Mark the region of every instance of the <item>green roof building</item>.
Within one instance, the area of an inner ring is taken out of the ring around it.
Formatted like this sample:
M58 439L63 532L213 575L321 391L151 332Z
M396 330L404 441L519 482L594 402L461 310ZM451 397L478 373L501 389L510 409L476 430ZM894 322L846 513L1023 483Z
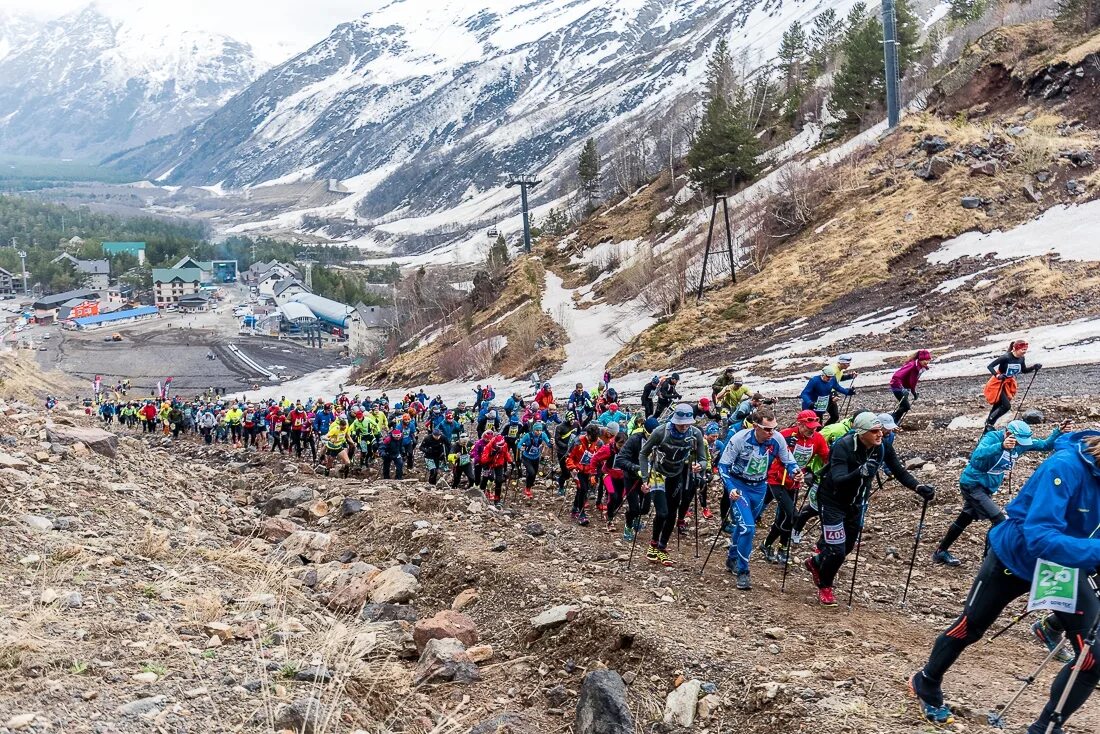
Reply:
M129 254L135 256L138 260L140 265L144 265L146 257L145 258L146 242L103 242L102 247L104 254L111 256L119 254Z

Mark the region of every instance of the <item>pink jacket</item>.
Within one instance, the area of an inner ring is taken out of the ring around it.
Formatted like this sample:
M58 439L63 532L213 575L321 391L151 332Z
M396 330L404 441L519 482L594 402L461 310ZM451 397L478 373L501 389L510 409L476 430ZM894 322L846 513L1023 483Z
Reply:
M917 360L911 360L895 372L891 378L889 385L891 389L900 390L904 389L911 391L915 390L917 384L924 369L920 367Z

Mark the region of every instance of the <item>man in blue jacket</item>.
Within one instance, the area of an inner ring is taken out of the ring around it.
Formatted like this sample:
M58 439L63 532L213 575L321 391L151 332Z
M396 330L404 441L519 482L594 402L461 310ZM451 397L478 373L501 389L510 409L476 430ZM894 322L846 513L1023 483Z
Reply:
M846 395L855 395L855 388L845 388L835 379L837 372L835 366L829 365L822 369L821 373L809 379L801 395L802 410L814 410L820 420L827 411L834 392Z
M1031 427L1023 420L1013 420L1003 430L984 433L959 479L964 507L947 531L933 555L933 562L954 567L962 563L948 550L975 519L989 520L994 526L1006 519L1004 513L992 497L1000 488L1007 473L1011 472L1020 455L1031 451L1048 453L1054 449L1056 439L1068 430L1070 423L1068 418L1046 438L1038 440L1033 437Z
M950 709L945 705L941 685L944 676L966 647L981 639L1003 610L1017 597L1028 594L1039 559L1078 571L1075 612L1053 611L1078 657L1100 614L1100 601L1088 582L1100 563L1100 431L1084 431L1061 436L1056 442L1056 452L1039 466L1006 509L1007 519L993 527L989 534L990 548L960 617L936 640L927 664L909 679L910 690L917 696L925 717L940 724L954 721ZM1053 681L1049 698L1037 720L1027 729L1028 734L1061 734L1063 724L1087 699L1100 679L1100 646L1094 642L1074 672L1075 664L1067 664ZM1077 675L1064 700L1060 700L1073 673Z

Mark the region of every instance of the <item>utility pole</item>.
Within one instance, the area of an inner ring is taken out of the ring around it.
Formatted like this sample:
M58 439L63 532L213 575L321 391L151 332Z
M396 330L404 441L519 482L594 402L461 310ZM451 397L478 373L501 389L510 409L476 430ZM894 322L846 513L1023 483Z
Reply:
M506 186L510 188L517 185L520 186L524 236L524 249L526 253L531 253L530 219L528 201L528 191L533 189L542 182L530 175L511 176Z
M886 83L886 101L888 116L888 128L892 129L898 125L900 116L899 93L898 49L896 23L895 0L882 0L882 21L884 32L884 48Z
M26 295L28 291L27 286L27 281L26 258L27 253L24 249L17 253L21 260L23 281L23 294Z

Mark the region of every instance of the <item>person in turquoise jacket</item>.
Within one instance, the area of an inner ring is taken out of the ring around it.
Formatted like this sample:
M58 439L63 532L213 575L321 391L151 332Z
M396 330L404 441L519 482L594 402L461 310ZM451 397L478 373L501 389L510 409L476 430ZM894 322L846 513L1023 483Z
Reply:
M1030 425L1021 420L1012 421L1002 430L985 433L972 453L960 477L960 486L964 507L945 534L933 556L933 562L953 567L960 565L960 560L950 553L950 548L972 522L977 519L988 520L995 526L1005 519L1004 513L992 497L1000 488L1007 474L1012 471L1018 458L1025 452L1049 452L1054 449L1056 440L1070 427L1068 418L1045 439L1034 439Z
M1100 437L1100 431L1093 430L1062 435L1055 441L1055 453L1040 465L1005 509L1007 517L989 532L990 547L959 618L937 638L926 665L909 678L910 691L918 697L924 717L941 724L953 722L953 714L945 704L941 684L945 674L968 646L983 639L987 630L1014 599L1030 593L1039 560L1064 567L1053 576L1071 582L1076 575L1076 602L1052 613L1082 664L1066 664L1053 680L1047 702L1036 721L1027 729L1027 734L1061 733L1065 723L1086 701L1100 679L1100 645L1090 635L1100 616L1100 600L1090 581L1100 565ZM1081 650L1085 639L1092 643L1088 650Z

